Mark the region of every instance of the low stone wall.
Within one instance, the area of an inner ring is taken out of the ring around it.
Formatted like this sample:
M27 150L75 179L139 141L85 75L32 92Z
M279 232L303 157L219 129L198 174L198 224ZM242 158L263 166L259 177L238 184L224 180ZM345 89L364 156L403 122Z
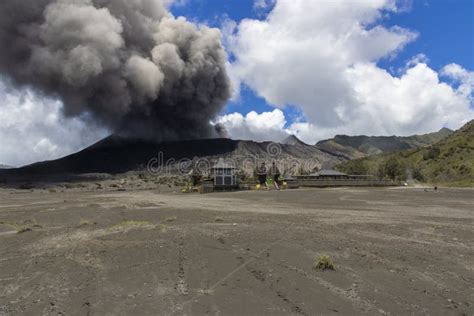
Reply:
M391 181L387 180L346 180L348 179L340 180L325 180L319 179L321 180L297 180L298 185L302 187L326 187L349 186L396 186L396 184Z

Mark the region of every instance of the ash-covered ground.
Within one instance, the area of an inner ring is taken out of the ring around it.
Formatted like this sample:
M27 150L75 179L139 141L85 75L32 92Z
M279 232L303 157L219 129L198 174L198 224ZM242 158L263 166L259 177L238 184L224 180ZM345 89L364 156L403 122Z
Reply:
M232 315L332 315L379 314L474 315L474 189L441 189L437 192L403 188L377 189L306 189L282 191L252 191L203 195L158 192L154 190L89 190L85 187L71 187L60 190L0 190L0 314L125 315L129 314L192 315L209 314ZM313 269L315 257L324 254L334 259L335 271Z

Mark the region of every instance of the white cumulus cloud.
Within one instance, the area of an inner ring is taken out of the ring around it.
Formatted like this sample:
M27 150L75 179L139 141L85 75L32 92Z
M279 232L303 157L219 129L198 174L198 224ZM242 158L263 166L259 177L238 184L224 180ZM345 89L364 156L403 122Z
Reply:
M472 73L456 64L448 65L439 72L429 68L426 55L420 54L411 59L400 75L394 75L376 65L382 59L389 60L419 35L415 32L398 26L386 27L381 22L386 16L405 10L397 1L387 0L361 1L335 1L278 0L265 20L244 19L238 25L228 21L225 25L226 42L228 49L235 59L229 66L235 85L245 84L271 105L280 108L290 105L298 106L304 115L305 121L283 126L282 131L296 133L308 142L342 133L353 134L403 135L435 131L444 126L456 129L474 116L472 105ZM444 76L458 84L442 82L439 76Z
M253 4L254 9L259 10L267 9L268 8L275 4L275 1L277 0L254 0L254 6Z
M220 117L216 122L225 126L228 133L235 139L265 141L280 141L287 137L288 133L285 129L286 121L284 113L280 109L276 109L271 112L264 112L259 114L253 111L244 116L238 112L226 115Z
M0 123L0 164L15 166L20 166L38 161L59 158L81 149L99 140L107 135L107 131L93 126L92 122L86 125L81 119L66 119L62 113L62 104L58 101L40 96L26 89L20 91L8 88L2 80L0 80Z

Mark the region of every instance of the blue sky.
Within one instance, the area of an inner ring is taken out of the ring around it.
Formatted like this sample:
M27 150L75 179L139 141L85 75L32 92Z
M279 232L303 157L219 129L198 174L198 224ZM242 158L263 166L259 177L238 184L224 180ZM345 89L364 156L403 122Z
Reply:
M474 44L473 40L474 24L474 1L470 0L419 0L413 2L411 11L405 13L393 15L388 22L415 30L419 32L419 38L408 46L400 55L395 62L406 59L418 53L423 53L427 55L430 61L429 63L431 67L438 69L451 62L455 62L463 66L468 69L474 69Z
M384 58L377 64L382 68L395 73L397 69L401 68L414 56L418 54L426 55L430 67L437 70L450 63L456 63L470 70L474 70L474 0L414 0L409 2L407 9L403 12L392 14L382 19L381 23L388 27L396 25L412 30L419 33L418 38L409 44L394 58ZM254 0L188 0L185 5L175 6L171 9L175 16L184 16L191 20L207 24L214 27L220 27L227 17L239 23L242 19L265 19L267 14L271 7L265 11L254 9ZM229 101L223 113L231 113L235 112L246 113L253 110L257 112L270 111L274 108L248 87L243 85L240 98L237 102ZM290 124L293 118L300 118L300 112L297 107L291 106L282 109Z

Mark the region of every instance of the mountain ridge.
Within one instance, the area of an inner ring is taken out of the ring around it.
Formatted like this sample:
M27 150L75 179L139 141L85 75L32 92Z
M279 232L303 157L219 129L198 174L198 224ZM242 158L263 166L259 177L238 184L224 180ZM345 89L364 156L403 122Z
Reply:
M447 128L443 128L436 132L418 135L404 136L373 136L359 135L355 136L337 135L333 138L325 140L319 141L315 146L333 153L338 153L350 160L369 156L384 153L394 152L399 150L412 149L420 147L428 146L439 141L453 133L453 131Z
M212 161L218 158L234 159L239 168L249 173L253 171L242 164L251 160L255 164L263 162L270 163L274 161L288 162L295 161L299 164L303 164L310 160L314 160L314 169L323 167L330 168L336 164L342 162L344 158L320 150L314 146L298 142L294 145L269 142L259 142L243 140L234 140L222 138L218 139L206 139L156 143L156 142L134 139L129 139L114 135L112 135L78 152L55 160L39 162L19 168L0 171L0 176L9 177L31 175L37 177L59 174L77 174L100 173L121 174L129 171L144 170L152 159L161 158L164 164L171 161L175 163L183 159L194 161L201 159Z

